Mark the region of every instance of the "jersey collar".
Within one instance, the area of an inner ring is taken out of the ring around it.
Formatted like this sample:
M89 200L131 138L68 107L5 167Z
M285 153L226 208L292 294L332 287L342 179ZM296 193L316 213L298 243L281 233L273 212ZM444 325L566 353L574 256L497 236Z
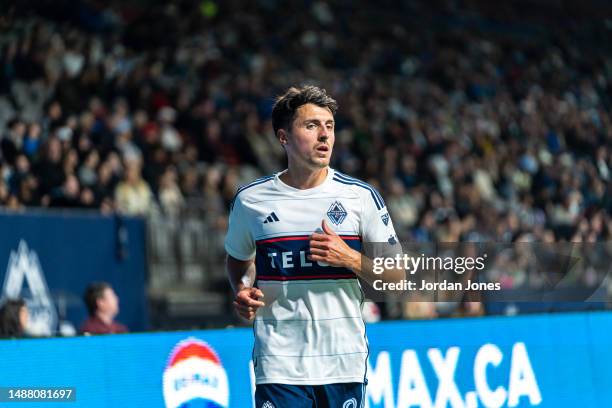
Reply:
M275 174L274 181L275 186L278 190L288 192L299 195L309 195L320 192L326 189L330 184L333 178L334 174L334 169L328 166L328 173L325 179L322 183L315 187L307 189L298 189L294 187L288 185L281 180L280 176L285 173L287 169L284 170Z

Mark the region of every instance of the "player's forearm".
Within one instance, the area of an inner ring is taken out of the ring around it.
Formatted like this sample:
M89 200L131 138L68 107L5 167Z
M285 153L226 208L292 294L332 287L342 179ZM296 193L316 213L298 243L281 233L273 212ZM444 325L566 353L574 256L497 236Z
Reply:
M357 251L353 250L349 259L348 268L369 284L373 285L374 281L381 280L388 283L395 283L399 282L405 278L405 271L397 268L392 268L386 269L380 274L375 274L373 271L374 267L371 259Z
M244 261L236 259L228 255L226 259L226 272L231 286L234 293L235 294L246 287L252 287L255 281L256 275L256 270L254 260Z

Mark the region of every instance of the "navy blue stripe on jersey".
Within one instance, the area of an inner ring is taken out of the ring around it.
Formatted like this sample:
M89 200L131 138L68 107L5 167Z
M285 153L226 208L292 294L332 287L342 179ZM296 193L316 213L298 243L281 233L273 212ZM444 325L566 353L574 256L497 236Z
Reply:
M237 190L236 195L237 195L241 192L253 186L258 185L273 179L274 175L270 176L267 176L259 178L248 184L241 187Z
M248 184L241 187L239 187L232 200L230 204L230 211L233 209L234 203L238 195L239 194L243 191L249 188L257 185L262 184L271 180L276 176L273 175L271 176L267 176L259 178Z
M317 262L308 259L309 251L309 236L286 236L256 241L256 261L257 280L283 281L302 280L341 279L353 279L357 276L348 269L322 265ZM359 236L341 236L352 249L361 251L361 240Z
M372 197L378 210L380 210L383 208L380 203L373 189L370 188L358 183L350 181L343 180L339 178L337 178L334 174L333 180L343 184L350 185L356 185L366 189L369 190Z
M383 207L384 209L385 205L384 200L380 194L375 188L368 184L360 180L353 177L348 176L342 173L335 171L334 175L343 180L351 182L354 182L363 187L366 188L375 194L378 199L382 209Z
M346 182L354 183L366 189L371 192L377 203L377 208L379 204L380 208L384 208L385 205L381 195L379 194L377 190L370 185L362 181L345 175L341 173L335 172L334 177L337 181L337 179L342 180Z
M373 191L376 196L377 196L382 207L384 208L385 206L384 200L380 194L374 187L367 183L353 177L344 174L339 172L336 172L333 174L338 176L338 177L347 181L352 181L358 183L363 186Z

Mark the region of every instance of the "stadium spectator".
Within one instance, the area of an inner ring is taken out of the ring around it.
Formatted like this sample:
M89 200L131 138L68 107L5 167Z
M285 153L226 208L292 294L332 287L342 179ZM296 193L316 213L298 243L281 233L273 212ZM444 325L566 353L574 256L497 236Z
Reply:
M160 176L159 191L159 199L163 213L172 218L176 218L179 216L184 204L184 199L177 182L177 176L176 169L171 166L166 168L165 172Z
M115 197L118 211L125 214L136 215L148 215L154 208L153 195L148 183L141 177L141 164L139 160L133 159L125 163L125 174L124 178L117 186L115 190Z
M35 174L39 177L41 193L44 196L50 194L53 189L59 186L64 182L65 176L62 167L62 150L61 143L58 138L52 137L47 139L43 148L44 153L35 166ZM48 204L48 199L46 203Z
M7 299L0 308L0 337L10 337L8 338L23 337L26 333L26 329L28 325L29 315L28 309L24 300L22 299Z
M78 180L73 174L66 177L65 181L60 188L56 188L51 192L50 207L57 207L72 208L81 206L80 197L80 188Z
M102 282L94 282L87 287L83 297L88 310L89 318L81 325L81 333L86 334L103 334L128 333L127 327L119 323L114 320L119 312L119 300L113 289L108 283Z

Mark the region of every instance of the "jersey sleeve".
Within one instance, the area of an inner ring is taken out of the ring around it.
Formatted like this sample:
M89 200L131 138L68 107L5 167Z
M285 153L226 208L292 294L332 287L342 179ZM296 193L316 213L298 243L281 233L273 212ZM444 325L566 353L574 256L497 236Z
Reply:
M249 228L250 222L246 209L242 201L240 196L237 196L230 210L228 230L225 240L225 249L228 254L234 258L244 261L255 258L256 249L254 240L251 232Z
M372 258L377 257L393 257L402 253L402 248L394 228L388 209L378 191L373 190L372 194L368 194L363 200L362 233L362 240L365 244L363 248L365 255Z
M388 209L379 193L373 189L373 194L368 194L363 200L362 235L363 241L368 242L386 242L390 243L397 238Z

